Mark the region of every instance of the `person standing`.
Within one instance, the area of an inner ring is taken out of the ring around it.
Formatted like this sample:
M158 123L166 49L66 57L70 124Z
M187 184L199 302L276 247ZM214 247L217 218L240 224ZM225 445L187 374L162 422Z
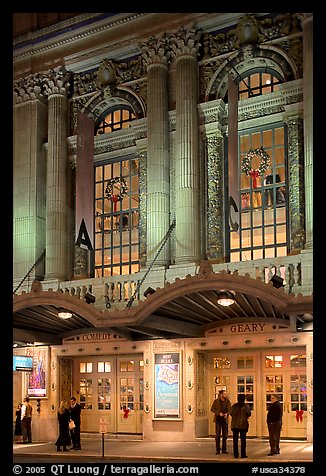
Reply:
M21 415L21 411L22 405L20 402L17 407L17 409L15 413L16 418L15 423L14 435L17 437L16 441L19 442L23 441L22 440L22 432Z
M32 434L31 430L32 412L33 408L32 406L29 402L29 396L26 396L23 401L23 404L21 410L21 421L22 435L23 443L32 443Z
M217 397L214 401L211 407L211 410L214 414L214 418L216 433L215 442L216 440L216 454L220 454L220 438L222 433L222 453L227 454L228 423L228 419L231 409L231 404L228 398L225 390L220 390Z
M275 455L280 453L280 436L282 425L282 415L283 411L281 403L279 401L278 395L272 393L271 398L271 403L268 410L267 415L267 423L269 435L270 451L269 456Z
M70 400L70 418L74 421L75 425L75 428L70 432L73 446L73 449L77 450L81 450L80 434L81 416L81 405L76 401L76 397L72 396Z
M248 419L251 415L251 411L249 405L245 403L245 394L239 394L237 399L237 403L233 404L231 408L230 414L232 418L231 423L231 429L233 433L233 450L234 458L239 458L239 453L238 444L239 436L240 434L240 442L241 458L247 458L246 451L246 436L249 428L249 424Z
M61 451L61 446L63 446L63 451L68 451L67 446L71 445L71 441L69 429L70 412L69 411L69 403L63 400L60 404L59 409L57 413L57 417L59 425L59 434L55 444L57 447L57 451Z

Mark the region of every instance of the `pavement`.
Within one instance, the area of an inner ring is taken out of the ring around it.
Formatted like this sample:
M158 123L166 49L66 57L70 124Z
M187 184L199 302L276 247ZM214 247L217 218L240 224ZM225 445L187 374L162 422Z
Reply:
M107 434L103 435L81 434L81 451L71 450L64 452L57 452L54 442L34 442L30 444L13 443L13 457L14 463L16 457L27 462L33 458L56 459L65 462L76 462L90 458L96 461L113 461L130 462L140 461L147 462L182 462L233 463L237 462L245 463L262 462L271 464L292 463L313 463L313 445L305 441L293 440L281 440L280 449L280 455L268 456L270 449L268 439L260 438L247 438L247 459L234 459L232 449L232 438L228 438L228 454L215 455L215 441L213 437L203 438L198 438L194 441L188 442L176 442L172 441L164 442L149 441L136 438L132 435L120 435L116 437Z

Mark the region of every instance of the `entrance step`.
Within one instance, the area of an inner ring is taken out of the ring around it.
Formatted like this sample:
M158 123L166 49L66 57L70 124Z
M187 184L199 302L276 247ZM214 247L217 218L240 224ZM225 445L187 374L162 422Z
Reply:
M143 439L143 435L141 434L127 433L105 433L104 435L105 439L113 440L126 441L142 441ZM94 432L81 432L81 438L102 438L102 433Z

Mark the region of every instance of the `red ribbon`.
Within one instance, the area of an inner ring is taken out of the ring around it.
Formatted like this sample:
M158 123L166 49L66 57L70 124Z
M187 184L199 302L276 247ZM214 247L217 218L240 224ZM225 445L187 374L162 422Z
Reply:
M111 198L112 203L113 201L114 207L114 212L116 212L117 208L117 203L119 200L119 199L118 195L112 195Z
M130 411L129 408L124 408L124 412L123 417L125 419L127 419Z
M303 410L296 410L296 421L299 422L299 421L302 422L303 420Z
M258 178L260 174L259 174L258 170L252 170L254 169L250 170L249 174L250 176L253 180L253 188L257 188L257 178Z

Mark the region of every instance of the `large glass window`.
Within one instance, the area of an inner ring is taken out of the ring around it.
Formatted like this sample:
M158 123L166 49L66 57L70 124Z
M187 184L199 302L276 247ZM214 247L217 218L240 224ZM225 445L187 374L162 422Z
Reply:
M286 256L287 252L287 202L285 144L285 136L283 124L276 124L256 130L244 131L239 136L239 179L240 201L239 205L240 211L239 217L240 225L237 231L231 230L230 239L230 261L234 262Z
M98 165L95 170L96 183L95 188L95 277L125 275L139 272L139 199L138 160L131 157L109 162L104 165Z
M138 231L139 213L138 168L138 160L131 157L111 161L95 167L95 173L95 277L114 276L132 274L139 271L139 235ZM96 135L100 135L129 127L130 123L136 116L130 107L120 105L104 112L96 125Z

